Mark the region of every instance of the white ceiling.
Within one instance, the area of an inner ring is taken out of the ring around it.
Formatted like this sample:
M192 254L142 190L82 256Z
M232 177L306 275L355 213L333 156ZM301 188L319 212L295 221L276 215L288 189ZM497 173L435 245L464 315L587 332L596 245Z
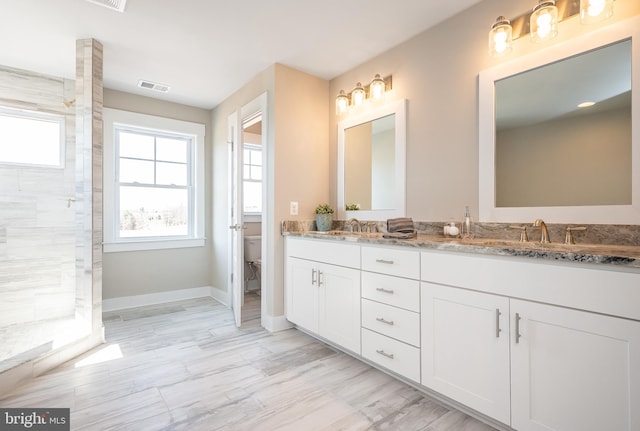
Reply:
M2 22L0 29L0 64L73 79L75 72L75 43L76 39L95 38L104 45L104 87L168 100L208 109L213 108L257 74L274 63L280 63L326 79L331 79L482 0L330 0L128 0L124 14L83 0L2 0ZM165 95L136 87L139 79L170 85L171 91Z

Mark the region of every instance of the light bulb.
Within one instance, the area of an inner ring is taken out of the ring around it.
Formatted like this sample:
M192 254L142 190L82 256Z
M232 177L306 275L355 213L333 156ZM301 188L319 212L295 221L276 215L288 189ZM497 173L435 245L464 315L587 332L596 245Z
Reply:
M496 23L493 24L489 33L489 53L491 56L498 57L511 52L512 46L512 28L509 21L503 16L501 16L496 19Z
M366 92L362 86L362 85L359 81L351 94L352 100L352 105L355 106L359 106L363 104L366 98Z
M533 42L539 42L548 40L557 36L558 30L558 10L553 0L540 0L539 4L534 8L530 18L530 37Z
M602 21L613 15L613 7L614 3L613 0L580 0L580 11L581 23L586 24L594 23Z

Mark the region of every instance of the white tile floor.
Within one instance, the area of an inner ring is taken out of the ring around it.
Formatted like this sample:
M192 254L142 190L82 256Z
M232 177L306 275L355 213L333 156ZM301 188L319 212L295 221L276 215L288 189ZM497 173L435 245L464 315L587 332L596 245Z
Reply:
M165 431L266 430L373 430L488 431L492 428L462 413L450 410L429 399L416 390L349 356L334 350L295 329L271 334L257 326L258 319L250 319L242 329L235 328L231 311L211 299L201 299L105 314L107 344L28 383L0 401L1 407L71 407L71 429L76 430L160 430ZM88 360L97 360L101 354L103 362L88 364Z

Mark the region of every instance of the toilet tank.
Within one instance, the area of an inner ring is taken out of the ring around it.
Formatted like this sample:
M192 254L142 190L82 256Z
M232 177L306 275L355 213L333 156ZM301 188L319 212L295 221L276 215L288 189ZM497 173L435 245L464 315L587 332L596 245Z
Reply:
M248 262L255 262L261 260L261 236L249 236L244 236L244 260Z

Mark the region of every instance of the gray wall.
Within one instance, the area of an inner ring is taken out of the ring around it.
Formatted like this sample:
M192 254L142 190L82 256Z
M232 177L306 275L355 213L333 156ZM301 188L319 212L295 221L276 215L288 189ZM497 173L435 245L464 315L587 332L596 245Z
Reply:
M113 90L104 89L104 107L205 124L205 194L206 198L205 213L205 235L207 239L205 247L199 247L163 250L120 252L103 253L103 298L106 299L192 288L211 286L212 212L212 200L211 195L212 173L211 118L210 111Z

